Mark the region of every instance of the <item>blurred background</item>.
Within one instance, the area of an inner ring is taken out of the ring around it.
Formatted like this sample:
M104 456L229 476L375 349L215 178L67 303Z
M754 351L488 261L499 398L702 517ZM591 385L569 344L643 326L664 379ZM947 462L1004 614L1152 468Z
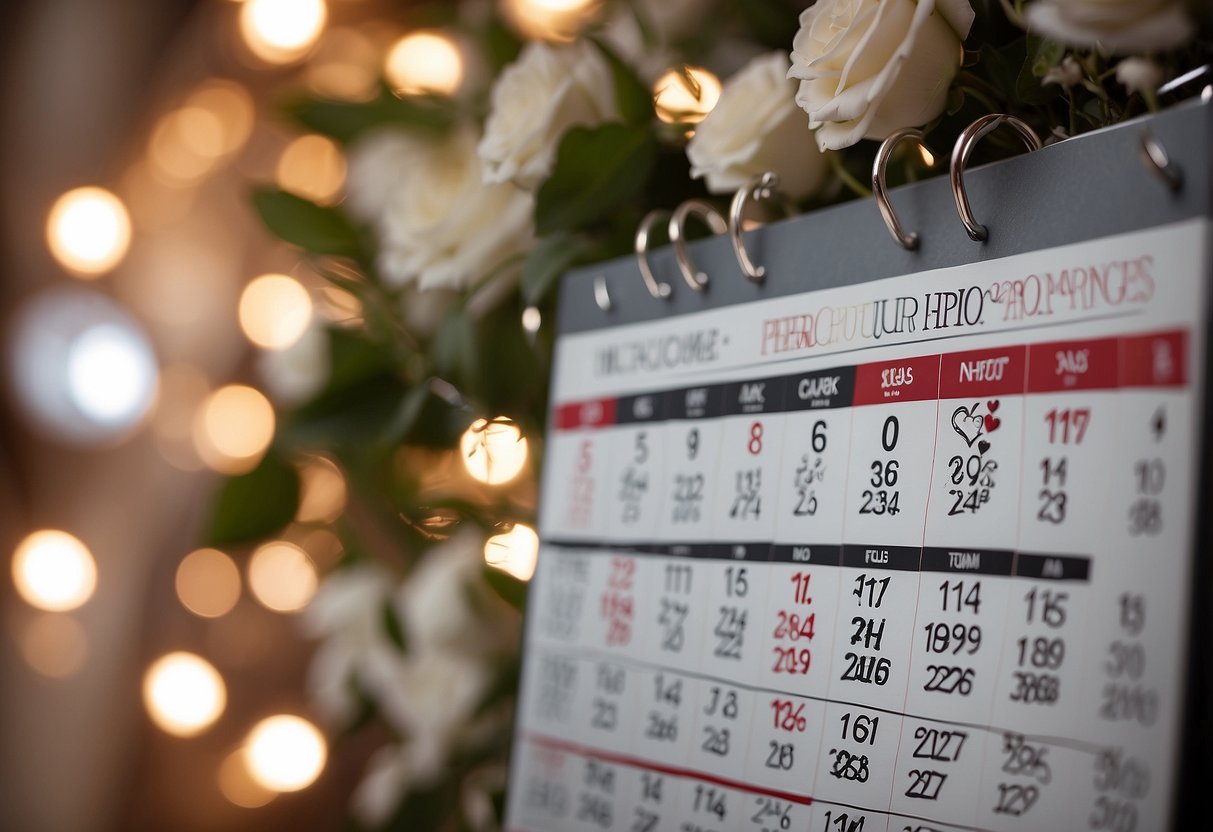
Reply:
M378 740L365 734L330 751L303 694L309 647L295 616L316 590L317 574L340 558L340 542L319 525L342 511L346 491L340 470L321 458L301 465L303 500L280 545L250 554L196 549L220 474L242 473L255 464L274 434L274 404L295 400L313 391L324 358L309 341L314 321L357 322L357 304L307 271L290 248L265 234L248 205L251 183L272 182L321 203L338 198L344 174L342 157L330 140L288 130L267 91L295 86L344 101L372 97L387 50L399 36L373 0L234 2L223 0L44 0L0 4L0 104L5 128L0 135L0 330L6 381L0 413L0 551L12 554L12 572L0 591L0 828L7 830L204 830L342 828L351 790Z

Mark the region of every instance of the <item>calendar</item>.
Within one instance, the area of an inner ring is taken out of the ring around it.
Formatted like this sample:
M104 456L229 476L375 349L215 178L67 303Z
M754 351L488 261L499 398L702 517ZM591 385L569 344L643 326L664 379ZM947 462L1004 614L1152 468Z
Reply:
M942 205L947 183L930 180L894 198L924 231L922 252L904 252L887 239L872 205L858 202L763 229L762 250L772 267L763 285L745 283L721 238L691 246L713 282L701 294L684 289L668 304L644 294L633 260L575 274L564 285L543 476L538 567L531 588L507 813L509 830L877 831L1165 829L1176 819L1184 743L1201 497L1200 457L1204 434L1210 219L1203 180L1177 195L1151 180L1131 152L1143 124L1133 123L975 171L970 188L989 208L991 242L974 245ZM1153 118L1148 125L1198 177L1207 168L1208 104ZM604 274L615 302L610 312L594 307L590 282ZM1106 158L1123 153L1121 185L1108 184Z

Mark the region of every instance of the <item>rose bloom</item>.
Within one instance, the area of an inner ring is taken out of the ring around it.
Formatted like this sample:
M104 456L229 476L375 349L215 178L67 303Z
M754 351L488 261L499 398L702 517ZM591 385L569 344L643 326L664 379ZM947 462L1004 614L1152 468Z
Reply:
M565 46L552 46L542 42L532 42L523 51L518 60L503 70L492 91L491 111L477 152L484 163L484 179L489 183L511 182L527 190L533 190L550 174L558 145L563 135L573 126L592 126L618 119L612 74L606 60L594 46L584 41Z
M693 178L704 178L710 191L717 193L736 191L752 177L769 170L779 174L781 190L796 198L805 197L819 186L825 172L825 159L812 141L804 115L795 105L795 87L786 79L789 63L785 53L775 52L756 58L725 83L719 102L696 129L686 150Z
M485 184L482 165L476 154L476 135L462 127L437 140L401 131L369 137L351 150L348 194L351 213L372 223L378 233L381 250L378 264L384 281L396 287L415 282L420 289L465 289L482 281L495 270L526 252L533 242L531 197L509 184Z
M1029 30L1075 47L1101 49L1110 54L1126 54L1170 49L1181 45L1193 36L1194 27L1184 8L1183 0L1043 0L1030 6L1025 13Z
M943 112L948 88L961 63L962 45L975 16L967 0L820 0L801 14L800 28L794 39L789 77L801 80L795 102L806 111L821 149L842 149L864 138L882 139L898 128L923 125Z

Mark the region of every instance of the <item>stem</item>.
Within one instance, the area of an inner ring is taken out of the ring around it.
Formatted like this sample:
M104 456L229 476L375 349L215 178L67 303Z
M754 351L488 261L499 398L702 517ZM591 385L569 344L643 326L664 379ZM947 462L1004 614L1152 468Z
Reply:
M856 195L862 198L872 197L872 191L852 175L845 167L841 158L841 154L831 152L826 154L833 172L844 185Z

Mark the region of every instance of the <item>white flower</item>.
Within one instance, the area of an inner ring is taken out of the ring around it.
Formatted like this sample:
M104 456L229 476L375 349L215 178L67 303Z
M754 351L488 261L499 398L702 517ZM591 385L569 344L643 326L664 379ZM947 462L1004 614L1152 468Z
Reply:
M1163 77L1163 70L1158 64L1151 60L1139 57L1131 57L1123 60L1117 65L1115 75L1117 81L1124 86L1131 93L1139 93L1145 95L1152 95L1162 83Z
M318 392L328 380L330 368L329 338L321 320L314 318L302 335L293 345L281 350L271 350L262 352L257 361L257 368L265 387L276 402L289 405L298 404Z
M1047 70L1041 81L1042 85L1057 84L1068 90L1082 82L1083 78L1083 71L1081 66L1072 56L1066 55L1060 64Z
M550 174L559 142L568 129L576 125L593 126L619 118L612 75L604 57L592 44L582 41L565 46L555 46L536 41L528 45L517 60L502 71L492 91L491 111L477 152L484 163L484 178L487 183L513 182L520 187L533 190Z
M672 66L680 63L679 53L669 45L695 31L714 12L715 0L629 0L629 2L612 4L613 12L604 25L600 35L611 48L637 70L643 81L651 84Z
M511 185L484 185L482 166L475 152L476 136L465 127L437 140L400 132L387 139L381 135L369 137L351 150L351 168L357 171L349 186L350 210L375 225L381 248L379 265L383 278L395 287L415 282L420 289L440 288L465 289L530 249L533 239L531 198ZM372 163L379 165L377 183L371 171Z
M807 112L821 149L842 149L864 138L881 139L900 127L923 125L940 114L945 106L948 88L960 65L963 39L967 36L975 15L967 0L820 0L800 14L800 29L794 38L789 77L801 80L795 102Z
M1194 26L1185 9L1183 0L1040 0L1026 10L1027 27L1032 31L1073 46L1101 49L1111 54L1122 54L1170 49L1181 45L1194 34Z
M693 178L705 178L709 190L715 193L734 192L753 176L771 169L780 176L780 188L795 198L806 196L821 183L826 167L824 157L814 144L803 113L795 106L793 85L787 80L788 60L784 53L775 52L754 59L725 84L719 102L697 128L686 150Z

